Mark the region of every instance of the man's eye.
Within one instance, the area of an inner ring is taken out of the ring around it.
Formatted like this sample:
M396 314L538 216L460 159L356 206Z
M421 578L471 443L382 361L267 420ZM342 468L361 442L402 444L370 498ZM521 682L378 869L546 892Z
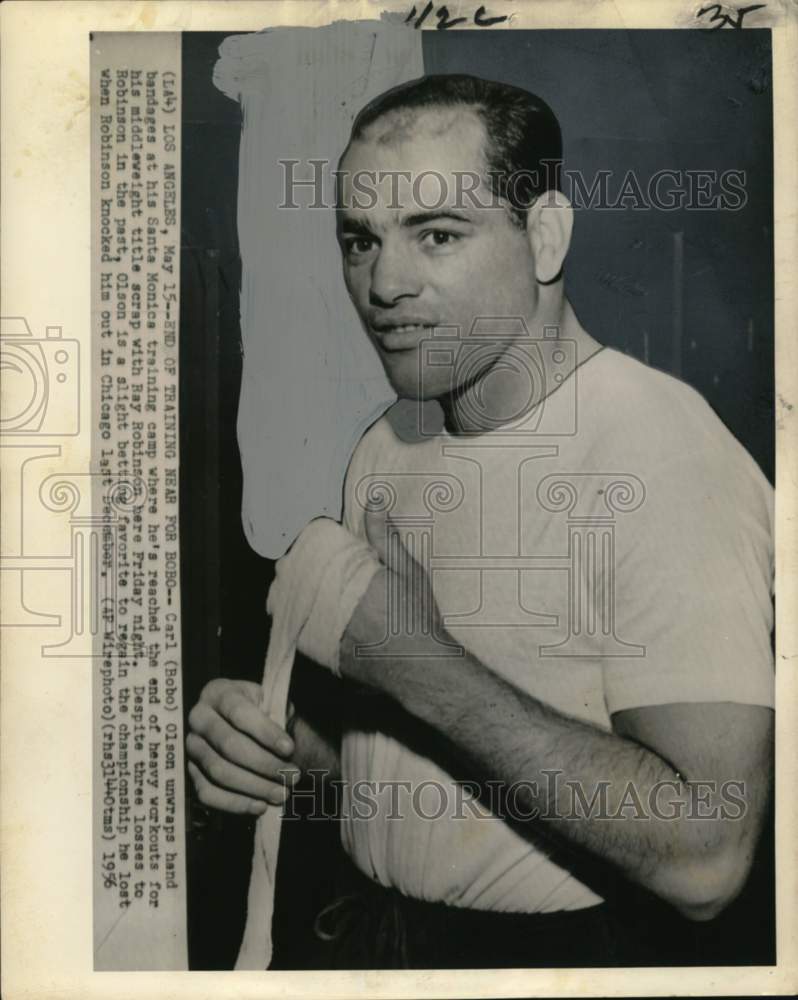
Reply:
M345 249L347 254L351 256L358 256L366 254L374 247L374 241L365 237L349 237L344 240Z
M458 234L449 231L441 230L430 230L422 235L422 242L428 246L441 247L449 246L455 243L460 238Z

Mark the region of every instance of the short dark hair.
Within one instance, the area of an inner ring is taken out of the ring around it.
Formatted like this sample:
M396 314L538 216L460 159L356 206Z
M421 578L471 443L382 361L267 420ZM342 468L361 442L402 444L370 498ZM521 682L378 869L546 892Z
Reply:
M513 221L524 226L527 211L537 198L547 190L559 190L562 159L562 138L558 120L549 105L539 97L521 88L464 74L426 75L402 84L376 97L361 110L353 123L350 142L362 138L366 129L380 118L392 111L463 107L475 111L485 126L488 142L485 151L489 182L493 195L507 202Z

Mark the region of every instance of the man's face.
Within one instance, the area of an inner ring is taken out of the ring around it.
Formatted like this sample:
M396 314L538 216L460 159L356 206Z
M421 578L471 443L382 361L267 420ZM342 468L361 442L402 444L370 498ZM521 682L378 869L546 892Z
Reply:
M477 319L491 318L493 329L502 328L501 318L521 317L530 325L537 301L533 254L526 233L512 222L507 210L500 208L483 178L485 130L477 114L465 109L431 109L416 113L392 113L374 123L362 140L352 143L341 162L339 226L347 288L367 332L379 354L388 377L399 397L436 398L456 389L465 377L445 366L427 366L421 383L422 342L432 337L433 327L458 327L460 338L467 338ZM496 340L496 360L506 347L512 334ZM359 193L353 182L360 172L370 194ZM462 180L466 172L480 181ZM473 198L461 192L473 186Z

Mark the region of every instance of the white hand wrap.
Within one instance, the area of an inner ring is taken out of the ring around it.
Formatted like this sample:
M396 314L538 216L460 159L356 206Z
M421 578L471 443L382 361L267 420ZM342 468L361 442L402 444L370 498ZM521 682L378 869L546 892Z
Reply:
M338 523L325 518L318 518L306 526L290 550L276 565L276 576L268 594L267 609L273 619L264 671L262 705L265 713L281 726L285 725L288 693L295 652L298 648L301 652L339 675L339 645L349 620L381 562L367 543L356 538ZM272 955L271 925L274 905L274 889L282 810L277 806L268 808L260 817L256 829L246 926L235 969L260 970L268 968Z

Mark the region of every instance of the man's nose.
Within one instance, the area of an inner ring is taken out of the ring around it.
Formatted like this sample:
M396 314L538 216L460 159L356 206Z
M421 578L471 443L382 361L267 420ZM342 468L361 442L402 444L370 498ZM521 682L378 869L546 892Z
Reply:
M421 290L419 274L406 247L392 246L386 241L381 248L372 268L370 290L370 304L376 306L391 306L401 299L407 297L413 298L419 295Z

